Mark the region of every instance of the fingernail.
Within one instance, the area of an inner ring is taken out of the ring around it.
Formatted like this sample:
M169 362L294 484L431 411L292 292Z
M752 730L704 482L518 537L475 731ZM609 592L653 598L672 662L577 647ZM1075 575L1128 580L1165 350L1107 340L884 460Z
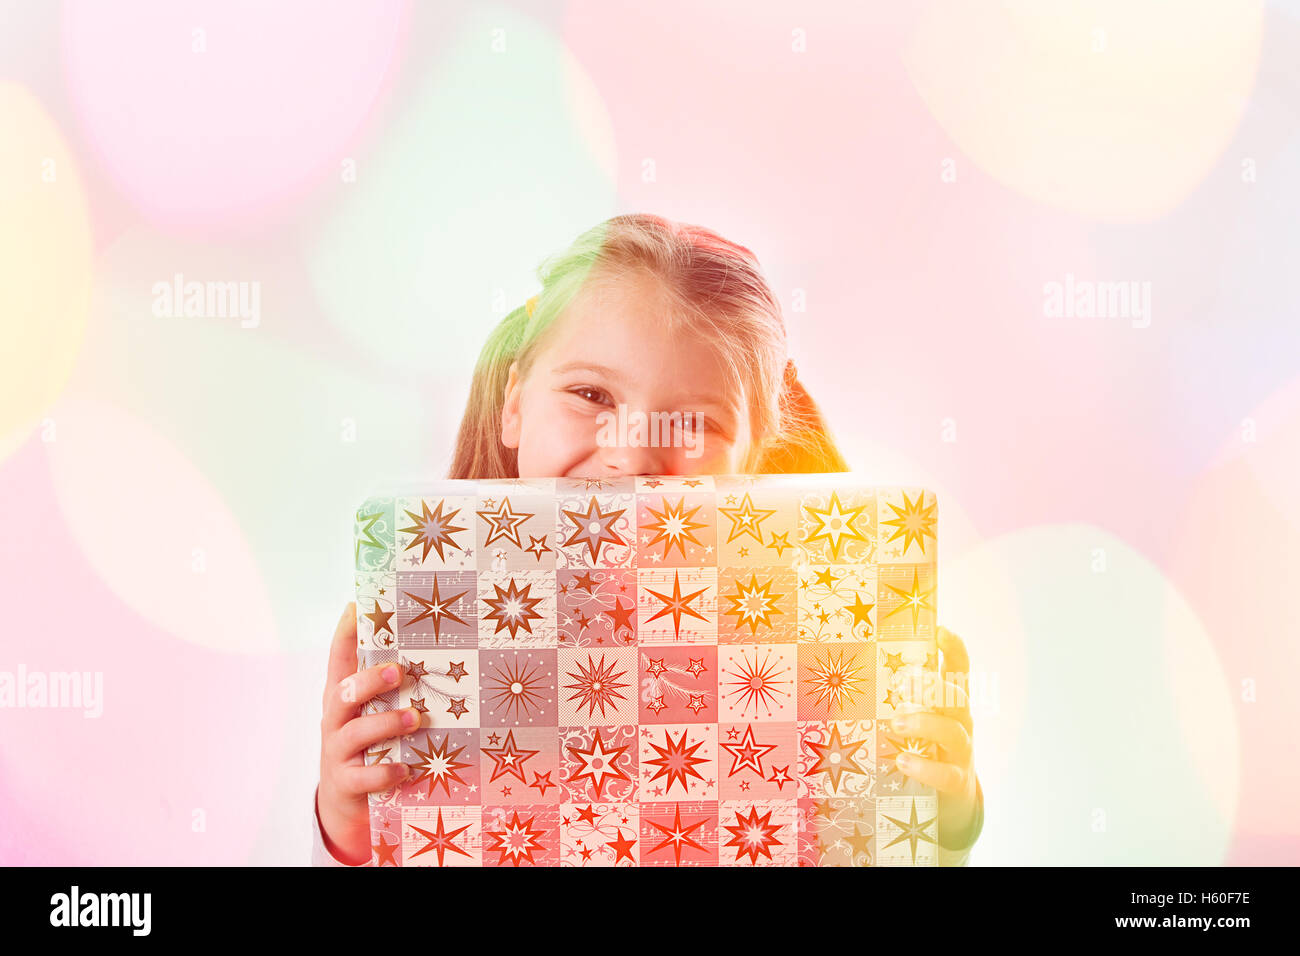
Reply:
M911 767L912 763L912 759L911 755L907 753L902 753L896 758L896 762L899 767L906 769Z
M906 716L894 718L892 723L893 727L898 730L905 730L912 729L913 723L912 719Z
M392 665L390 665L382 670L381 675L386 682L390 684L396 683L398 679L398 671L396 667Z
M410 775L411 769L409 765L405 764L400 764L401 770L399 775L399 779L404 779Z
M408 708L403 712L401 720L404 728L414 728L419 721L419 716L413 708Z

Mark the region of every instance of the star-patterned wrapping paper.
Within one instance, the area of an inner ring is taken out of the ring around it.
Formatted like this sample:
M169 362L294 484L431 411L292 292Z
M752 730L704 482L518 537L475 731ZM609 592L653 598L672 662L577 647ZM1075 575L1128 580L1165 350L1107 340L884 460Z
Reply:
M359 667L396 662L404 672L401 686L365 704L365 713L414 706L423 716L419 729L369 749L365 762L405 762L413 768L402 786L370 796L373 862L382 866L804 866L933 865L938 861L937 794L899 772L895 760L904 751L934 757L933 744L893 733L887 720L917 705L936 685L937 501L929 489L872 487L844 474L435 481L413 494L369 497L356 512L355 549Z

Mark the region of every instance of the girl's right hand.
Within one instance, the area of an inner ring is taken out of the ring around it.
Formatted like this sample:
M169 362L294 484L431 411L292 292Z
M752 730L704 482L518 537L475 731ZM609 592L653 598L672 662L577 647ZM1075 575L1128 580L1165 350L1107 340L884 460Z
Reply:
M317 812L326 848L335 858L352 866L367 863L371 857L368 793L390 790L408 777L410 767L401 763L365 764L364 753L374 744L412 732L420 724L420 716L415 707L361 715L361 706L376 696L400 686L402 674L398 663L387 663L357 671L357 637L355 604L350 601L337 625L330 652L321 726L320 780L317 797Z

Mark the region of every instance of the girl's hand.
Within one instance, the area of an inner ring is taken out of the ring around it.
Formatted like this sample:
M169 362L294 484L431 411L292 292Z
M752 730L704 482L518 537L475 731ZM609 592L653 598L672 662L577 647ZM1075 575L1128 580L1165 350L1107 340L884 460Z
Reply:
M415 708L360 715L360 706L374 697L398 687L403 676L397 663L381 664L358 672L355 604L350 601L340 619L331 645L321 724L321 754L317 812L326 848L336 859L354 866L370 861L371 851L367 793L392 789L409 774L409 768L403 763L364 764L364 752L373 744L411 732L421 720Z
M963 686L950 681L950 675L960 674L963 684L969 671L969 659L963 641L944 627L938 630L938 645L943 654L941 691L955 706L931 708L894 718L890 726L910 737L923 738L936 743L941 759L931 759L912 754L901 755L897 762L900 771L919 782L935 787L938 792L939 843L950 850L969 846L977 813L977 783L972 750L973 723L970 713L968 696Z

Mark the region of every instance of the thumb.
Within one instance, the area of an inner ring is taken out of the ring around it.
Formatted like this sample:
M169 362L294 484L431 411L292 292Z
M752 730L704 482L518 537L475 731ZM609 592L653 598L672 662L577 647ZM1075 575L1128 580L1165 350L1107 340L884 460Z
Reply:
M336 627L331 646L327 674L327 691L358 670L356 607L355 602L349 602L345 607Z
M943 673L967 673L969 669L969 656L963 641L955 634L944 627L939 627L937 637L938 645L943 654Z

